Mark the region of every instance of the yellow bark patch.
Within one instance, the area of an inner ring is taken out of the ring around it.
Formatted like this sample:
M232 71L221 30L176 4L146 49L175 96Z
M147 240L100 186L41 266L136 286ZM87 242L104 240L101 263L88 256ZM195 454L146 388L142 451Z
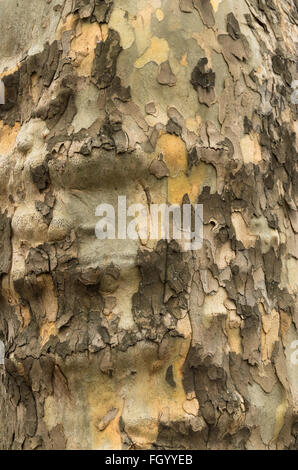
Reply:
M186 194L190 194L192 189L191 185L189 181L184 173L182 173L175 177L176 178L170 177L168 180L168 202L171 204L176 204L180 205L182 202L183 196Z
M162 153L165 162L170 172L170 175L174 177L175 176L182 172L186 172L187 168L187 152L185 144L181 138L175 135L169 134L164 134L159 137L156 148L158 154Z
M257 136L254 134L250 134L252 135L247 135L240 140L241 150L243 155L244 163L246 164L250 163L257 164L261 162L262 160L262 153L261 148L259 144Z
M196 115L195 118L190 118L186 120L186 126L189 131L193 132L198 135L200 135L201 128L202 124L202 119L200 115Z
M133 29L129 22L128 18L126 16L126 11L120 8L114 8L110 18L109 25L110 28L113 29L119 33L121 42L122 49L128 49L132 45L135 40L135 37Z
M201 161L198 165L193 168L189 177L189 180L191 184L192 188L190 196L190 200L194 203L197 197L200 193L202 189L207 176L207 171L208 173L209 166L202 162Z
M6 70L2 72L1 71L0 78L1 79L2 79L7 76L11 75L17 71L19 69L20 65L21 64L17 64L17 65L10 69Z
M186 397L183 385L183 366L189 349L190 337L177 340L170 339L163 342L159 351L154 345L140 343L118 357L115 372L115 377L111 378L107 375L99 374L97 378L91 381L82 380L82 386L87 397L87 407L90 418L90 425L92 444L92 449L121 449L122 444L119 426L119 421L121 414L125 423L125 430L133 442L136 449L148 449L157 438L160 420L181 421L187 416L183 407ZM98 424L104 421L104 416L112 409L119 409L118 413L103 430ZM173 366L173 378L177 387L172 387L165 379L166 373L169 366ZM198 407L193 403L191 407L193 412ZM128 372L132 369L136 372L132 375Z
M147 49L142 56L137 59L135 63L136 68L141 68L145 66L148 62L154 62L159 65L164 62L168 60L169 52L169 47L168 43L165 39L156 37L152 37L150 46Z
M169 134L162 134L157 143L156 150L157 154L162 154L164 160L170 172L170 176L168 180L168 203L181 205L184 194L188 194L191 203L195 203L205 184L207 181L212 193L215 188L216 182L216 173L213 167L203 162L193 168L189 176L186 175L188 166L187 159L187 152L185 144L181 138L177 136Z
M96 22L94 23L78 23L76 27L76 36L71 42L71 50L76 53L77 63L79 76L90 76L92 70L92 66L95 55L95 48L98 41L105 41L104 35L98 23Z
M43 346L49 339L51 335L52 335L56 336L58 333L55 322L50 322L43 324L40 329L40 338L41 346Z
M86 391L88 399L88 403L90 412L91 425L92 445L93 449L101 450L116 449L121 449L121 439L119 419L122 414L123 406L123 402L119 396L115 392L115 388L109 379L101 377L102 383L92 382L87 388L87 383L85 383ZM119 410L115 418L111 420L107 427L101 431L98 423L107 412L114 407Z
M63 364L62 373L54 382L54 395L45 401L45 421L50 429L62 422L69 448L86 448L106 450L122 449L122 444L119 421L121 415L125 423L125 429L136 449L149 449L156 441L161 421L179 422L190 418L183 407L187 399L192 400L195 396L186 396L183 384L183 367L190 347L191 333L185 338L176 338L166 337L159 346L145 342L141 342L125 351L118 354L112 360L107 351L106 365L114 364L114 374L101 373L105 355L95 359L91 354L86 364L86 357L76 358L75 363ZM168 367L172 367L172 376L176 386L171 385L166 379ZM199 403L193 402L188 411L196 412ZM73 425L74 420L77 424L75 430Z
M141 349L134 360L136 365L136 369L140 371L135 377L134 387L126 398L123 413L123 417L126 424L126 430L128 434L139 449L146 449L156 440L158 433L159 421L179 421L184 419L185 413L183 406L186 400L186 396L183 386L183 367L190 343L190 338L177 341L177 339L168 341L163 354L161 366L152 370L152 355L146 356ZM165 381L166 372L169 366L173 366L173 378L177 387L173 387ZM145 363L147 359L150 363Z
M158 8L160 9L157 9L155 13L156 17L159 20L157 21L161 21L163 20L165 16L163 11L161 10L163 9Z
M182 57L180 63L183 67L187 67L188 66L187 53L185 53Z
M17 123L12 127L9 126L4 124L3 121L0 121L0 154L4 155L8 155L10 153L14 146L16 141L17 135L20 129L20 123Z
M210 0L210 2L212 6L214 11L217 12L220 4L223 1L221 0Z
M191 203L196 203L197 197L201 192L204 185L205 179L206 181L207 170L209 166L201 162L199 165L193 168L191 173L188 178L185 173L181 173L174 177L170 177L168 183L168 194L169 202L173 204L181 204L184 195L188 194Z

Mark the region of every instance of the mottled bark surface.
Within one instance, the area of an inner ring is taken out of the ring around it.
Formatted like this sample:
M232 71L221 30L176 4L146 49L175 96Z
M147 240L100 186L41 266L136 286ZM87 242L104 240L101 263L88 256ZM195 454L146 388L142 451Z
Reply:
M5 344L5 365L0 367L0 449L298 449L298 370L293 359L293 342L298 339L297 282L297 155L295 94L297 30L297 0L55 0L0 0L0 76L5 89L5 104L0 104L0 340ZM175 241L98 240L95 236L95 207L102 202L116 204L118 195L126 195L130 203L199 203L204 205L204 243L199 251L182 252Z

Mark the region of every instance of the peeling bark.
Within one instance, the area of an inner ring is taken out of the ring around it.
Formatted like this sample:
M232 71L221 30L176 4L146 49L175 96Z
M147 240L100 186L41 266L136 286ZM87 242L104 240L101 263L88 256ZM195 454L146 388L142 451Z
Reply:
M118 0L30 0L30 10L15 0L0 1L0 79L5 91L5 103L0 104L0 340L5 344L5 366L0 366L0 449L297 449L298 443L298 377L292 345L298 337L297 282L297 112L293 84L297 77L297 3L293 0L151 0L122 1ZM98 240L95 236L95 207L101 203L116 204L118 195L126 195L130 204L196 203L204 205L204 237L202 249L183 253L175 240Z

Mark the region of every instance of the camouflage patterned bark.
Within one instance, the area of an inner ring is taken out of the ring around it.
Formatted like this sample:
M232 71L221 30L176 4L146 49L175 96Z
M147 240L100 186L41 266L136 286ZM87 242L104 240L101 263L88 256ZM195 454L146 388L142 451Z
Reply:
M0 78L5 88L5 103L0 105L0 339L5 345L5 365L0 367L0 449L298 449L298 374L295 345L298 338L297 283L297 139L296 135L297 95L297 0L65 0L0 0ZM199 203L204 205L204 243L199 251L182 252L177 241L100 240L95 237L95 207L102 202L116 204L118 195L126 195L129 203Z

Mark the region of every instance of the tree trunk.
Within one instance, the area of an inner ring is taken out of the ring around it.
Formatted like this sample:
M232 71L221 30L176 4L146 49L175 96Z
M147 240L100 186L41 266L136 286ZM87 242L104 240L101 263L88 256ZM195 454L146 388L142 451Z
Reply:
M46 0L0 0L0 71L2 100L0 106L0 286L0 346L5 348L5 364L0 367L0 449L298 449L297 304L294 299L297 291L296 134L297 94L296 83L297 0ZM138 203L151 210L151 204L203 204L203 246L186 251L177 239L126 238L123 223L119 222L115 239L100 239L95 229L100 219L95 209L101 204L110 204L117 210L118 196L126 196L127 207Z

